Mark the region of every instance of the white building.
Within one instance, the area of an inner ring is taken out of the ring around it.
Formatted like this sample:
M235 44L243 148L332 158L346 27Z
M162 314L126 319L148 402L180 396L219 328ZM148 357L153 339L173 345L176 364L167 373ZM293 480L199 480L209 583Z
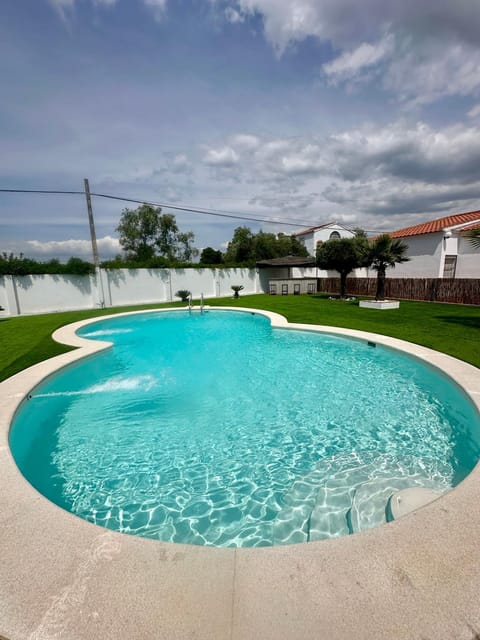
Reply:
M396 278L480 278L480 249L475 247L466 235L467 231L480 228L480 211L456 214L388 233L392 237L404 240L408 247L409 262L399 264L393 269L387 270L387 277Z
M296 239L304 245L311 256L315 256L317 247L319 243L334 239L347 238L355 237L355 232L348 228L335 222L331 222L320 226L312 227L300 232L293 234Z

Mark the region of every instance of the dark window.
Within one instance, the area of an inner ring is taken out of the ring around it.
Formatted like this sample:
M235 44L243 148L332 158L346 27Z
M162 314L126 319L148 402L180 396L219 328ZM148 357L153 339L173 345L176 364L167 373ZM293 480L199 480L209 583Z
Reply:
M445 257L443 276L445 278L455 278L456 265L457 261L457 256L447 255Z
M282 295L288 295L288 284L282 284Z
M334 231L330 233L329 240L340 239L341 237L340 233L338 231Z
M269 286L269 292L271 295L275 295L277 292L277 285L274 283L270 283Z
M295 283L294 286L294 295L299 295L300 293L300 283Z
M310 294L316 293L315 292L315 284L313 283L308 283L307 289L307 293Z

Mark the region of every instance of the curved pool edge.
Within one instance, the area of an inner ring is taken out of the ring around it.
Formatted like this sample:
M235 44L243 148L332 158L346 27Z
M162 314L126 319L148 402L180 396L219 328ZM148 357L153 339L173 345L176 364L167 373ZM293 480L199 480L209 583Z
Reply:
M113 314L71 324L56 331L53 338L79 348L27 369L0 384L0 619L0 636L12 640L116 638L182 638L250 640L295 640L299 638L366 639L435 637L472 640L480 630L480 555L478 551L480 524L480 470L478 465L462 483L441 498L401 520L351 536L300 545L251 549L224 549L157 542L104 530L60 509L35 491L17 470L8 446L8 430L17 408L32 388L59 368L109 347L109 343L83 339L73 333L81 326L121 314ZM285 317L261 310L232 307L209 307L216 310L243 311L268 316L275 327L340 334L405 351L440 368L465 390L480 411L480 370L445 354L386 336L326 326L288 323Z

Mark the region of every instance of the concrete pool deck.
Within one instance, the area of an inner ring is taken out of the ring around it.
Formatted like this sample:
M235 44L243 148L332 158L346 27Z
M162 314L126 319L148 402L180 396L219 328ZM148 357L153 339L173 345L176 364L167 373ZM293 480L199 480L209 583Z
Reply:
M64 511L39 494L19 473L8 446L9 427L17 408L39 382L60 368L110 346L106 343L79 338L73 331L96 320L91 319L61 328L54 335L56 340L81 348L28 368L0 384L0 640L134 640L138 639L181 640L385 640L389 639L470 640L480 639L480 465L464 481L441 498L393 523L349 536L299 545L240 549L203 547L160 542L108 531ZM221 307L217 309L253 312L270 317L273 326L345 335L407 352L441 369L464 389L480 411L480 370L452 357L407 342L374 334L331 327L289 323L282 316L260 310Z

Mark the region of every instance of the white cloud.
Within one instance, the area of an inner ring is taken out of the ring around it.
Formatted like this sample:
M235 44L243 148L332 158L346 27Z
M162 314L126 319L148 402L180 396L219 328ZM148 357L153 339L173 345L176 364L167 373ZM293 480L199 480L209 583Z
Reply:
M381 0L300 0L231 0L227 3L248 16L257 13L262 16L266 37L277 50L284 51L291 43L300 41L310 36L332 42L336 48L350 49L364 42L375 41L384 30L386 25L391 25L393 32L402 31L414 32L419 39L428 34L438 34L439 39L455 37L464 41L478 42L478 33L480 29L480 6L470 0L457 0L454 4L449 0L430 0L396 2Z
M68 13L73 11L75 5L78 0L48 0L53 7L58 11L62 18L62 19L66 20ZM91 0L92 4L96 6L103 6L110 7L115 5L118 0Z
M363 43L356 48L350 51L346 51L335 59L323 65L323 72L334 80L341 79L350 79L366 68L376 65L393 51L393 35L389 34L382 38L379 42L373 45L368 43Z
M239 11L231 7L227 7L225 10L225 16L227 21L233 24L240 23L244 22L245 18L245 16Z
M63 21L67 23L67 18L68 14L72 12L74 8L75 4L75 0L48 0L53 7L58 13Z
M476 118L480 116L480 104L478 104L472 108L468 113L467 115L471 118Z
M229 8L245 17L257 15L262 18L265 37L280 56L292 45L312 37L329 44L338 52L335 58L323 64L323 71L328 79L335 84L344 81L358 80L371 81L377 78L376 74L363 76L383 63L383 87L393 95L403 100L417 104L428 104L446 96L479 94L480 88L480 3L469 0L459 0L453 3L448 0L431 0L395 2L379 0L289 0L227 0Z
M295 218L296 212L331 203L338 206L327 215L331 217L347 216L386 217L398 214L427 215L437 211L458 211L479 207L474 201L480 191L478 168L480 161L480 126L455 125L441 129L434 128L423 122L411 123L402 120L383 127L376 125L366 126L323 137L293 138L256 138L255 153L239 155L235 167L235 179L247 186L250 193L249 204L288 212L290 218ZM224 181L227 176L223 174L217 178ZM227 154L222 152L221 156L225 161Z
M30 240L25 242L25 247L17 250L22 251L27 255L42 258L46 258L53 256L69 257L73 256L92 261L92 246L90 240L82 240L70 239L61 241L48 241ZM110 236L106 236L102 238L97 238L97 243L99 254L101 259L113 256L121 252L121 248L118 239Z
M263 207L272 208L280 210L295 210L304 209L312 205L318 197L319 193L277 193L270 191L253 197L249 200L249 204L253 205L257 204Z
M330 157L329 165L336 174L347 180L355 180L366 179L370 176L389 175L405 180L435 183L468 183L477 178L480 159L480 127L456 125L437 131L421 121L413 126L401 121L382 128L372 126L346 132L329 138L325 148Z
M145 6L152 11L156 21L161 21L164 17L167 6L167 0L143 0Z
M212 148L208 150L203 159L204 163L210 166L216 167L229 168L236 165L240 159L238 155L230 146L226 146L217 150Z
M233 146L235 146L241 150L245 150L250 151L255 149L259 147L260 142L258 137L253 135L245 134L238 134L231 137L230 141Z
M193 169L192 165L185 154L178 154L174 156L174 157L169 167L170 171L177 174L188 174L188 175L192 173Z
M398 52L395 58L388 67L384 79L384 87L402 99L414 102L418 104L428 104L446 96L477 96L480 92L480 49L464 43L436 43L426 42L411 48L407 41Z

